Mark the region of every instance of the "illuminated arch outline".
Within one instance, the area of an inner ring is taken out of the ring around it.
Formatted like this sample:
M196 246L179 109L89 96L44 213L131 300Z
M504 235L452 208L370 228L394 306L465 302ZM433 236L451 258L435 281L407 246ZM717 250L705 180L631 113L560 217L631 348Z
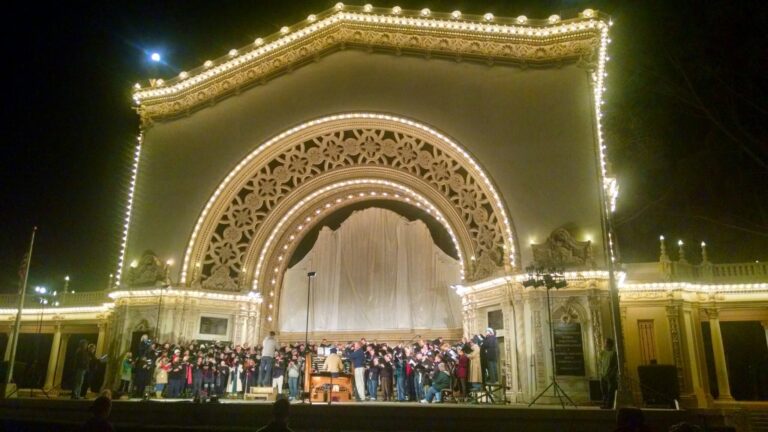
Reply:
M502 199L491 180L475 160L461 147L442 133L415 121L386 114L372 113L349 113L328 116L301 124L276 136L254 150L231 171L213 194L204 208L192 232L182 265L181 284L187 284L190 265L203 267L191 279L203 277L225 279L235 273L239 279L227 284L226 289L233 291L247 283L243 278L247 269L244 264L245 252L257 234L266 229L262 224L279 203L318 174L340 172L351 167L391 168L384 178L396 181L406 179L423 181L415 188L426 195L441 195L456 206L461 202L473 207L459 208L464 224L452 227L460 234L472 239L470 246L463 245L464 267L468 264L465 260L477 257L470 279L489 275L489 261L509 272L517 266L517 239ZM332 153L329 159L323 152L334 146L343 154ZM338 180L351 180L364 177L358 173L345 176ZM330 147L317 147L319 142ZM356 134L352 139L344 134Z

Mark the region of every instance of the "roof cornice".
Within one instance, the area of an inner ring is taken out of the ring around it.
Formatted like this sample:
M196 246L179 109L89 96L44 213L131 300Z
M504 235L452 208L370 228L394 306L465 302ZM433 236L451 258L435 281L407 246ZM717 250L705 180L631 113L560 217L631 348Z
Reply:
M332 8L289 27L240 49L230 51L228 55L167 80L151 80L149 87L135 86L133 96L137 111L145 123L190 112L228 95L317 59L323 55L348 47L383 50L399 54L406 53L522 65L544 65L580 61L591 66L598 66L601 42L609 25L607 18L590 9L585 10L577 18L562 20L556 14L545 20L530 20L523 16L515 18L497 18L490 14L480 16L451 13L434 13L428 10L413 11L338 4Z

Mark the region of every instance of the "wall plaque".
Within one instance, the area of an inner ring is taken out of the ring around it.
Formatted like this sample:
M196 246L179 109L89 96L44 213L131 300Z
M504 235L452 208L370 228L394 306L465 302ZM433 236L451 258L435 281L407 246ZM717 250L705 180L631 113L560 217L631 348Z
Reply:
M580 323L560 323L554 324L554 347L556 374L559 376L585 376L585 366L583 350L583 343Z

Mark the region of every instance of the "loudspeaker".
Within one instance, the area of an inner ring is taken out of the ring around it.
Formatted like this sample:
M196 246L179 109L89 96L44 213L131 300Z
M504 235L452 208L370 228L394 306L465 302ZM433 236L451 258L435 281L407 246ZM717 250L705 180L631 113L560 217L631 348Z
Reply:
M638 372L643 402L647 405L667 406L673 408L675 407L675 400L679 400L680 393L677 374L677 368L673 365L646 365L638 367Z
M591 402L603 402L603 396L601 387L600 380L589 380L589 396Z

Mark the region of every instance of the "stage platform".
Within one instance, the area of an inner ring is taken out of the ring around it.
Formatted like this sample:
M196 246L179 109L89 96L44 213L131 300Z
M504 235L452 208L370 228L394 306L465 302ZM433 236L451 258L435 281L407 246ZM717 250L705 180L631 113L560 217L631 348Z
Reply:
M329 405L292 403L289 425L296 431L442 431L464 430L575 432L612 431L615 423L615 411L585 407L563 409L551 406L492 405L429 404L386 402L348 402ZM271 403L225 400L219 403L196 404L186 400L143 401L137 400L115 400L110 418L117 431L240 431L253 430L267 423L271 416ZM25 431L75 431L89 416L90 400L38 399L19 398L0 401L0 429L6 432ZM670 410L644 410L647 421L655 431L666 431L670 425L686 420L701 424L722 425L726 416L719 410L674 411Z

